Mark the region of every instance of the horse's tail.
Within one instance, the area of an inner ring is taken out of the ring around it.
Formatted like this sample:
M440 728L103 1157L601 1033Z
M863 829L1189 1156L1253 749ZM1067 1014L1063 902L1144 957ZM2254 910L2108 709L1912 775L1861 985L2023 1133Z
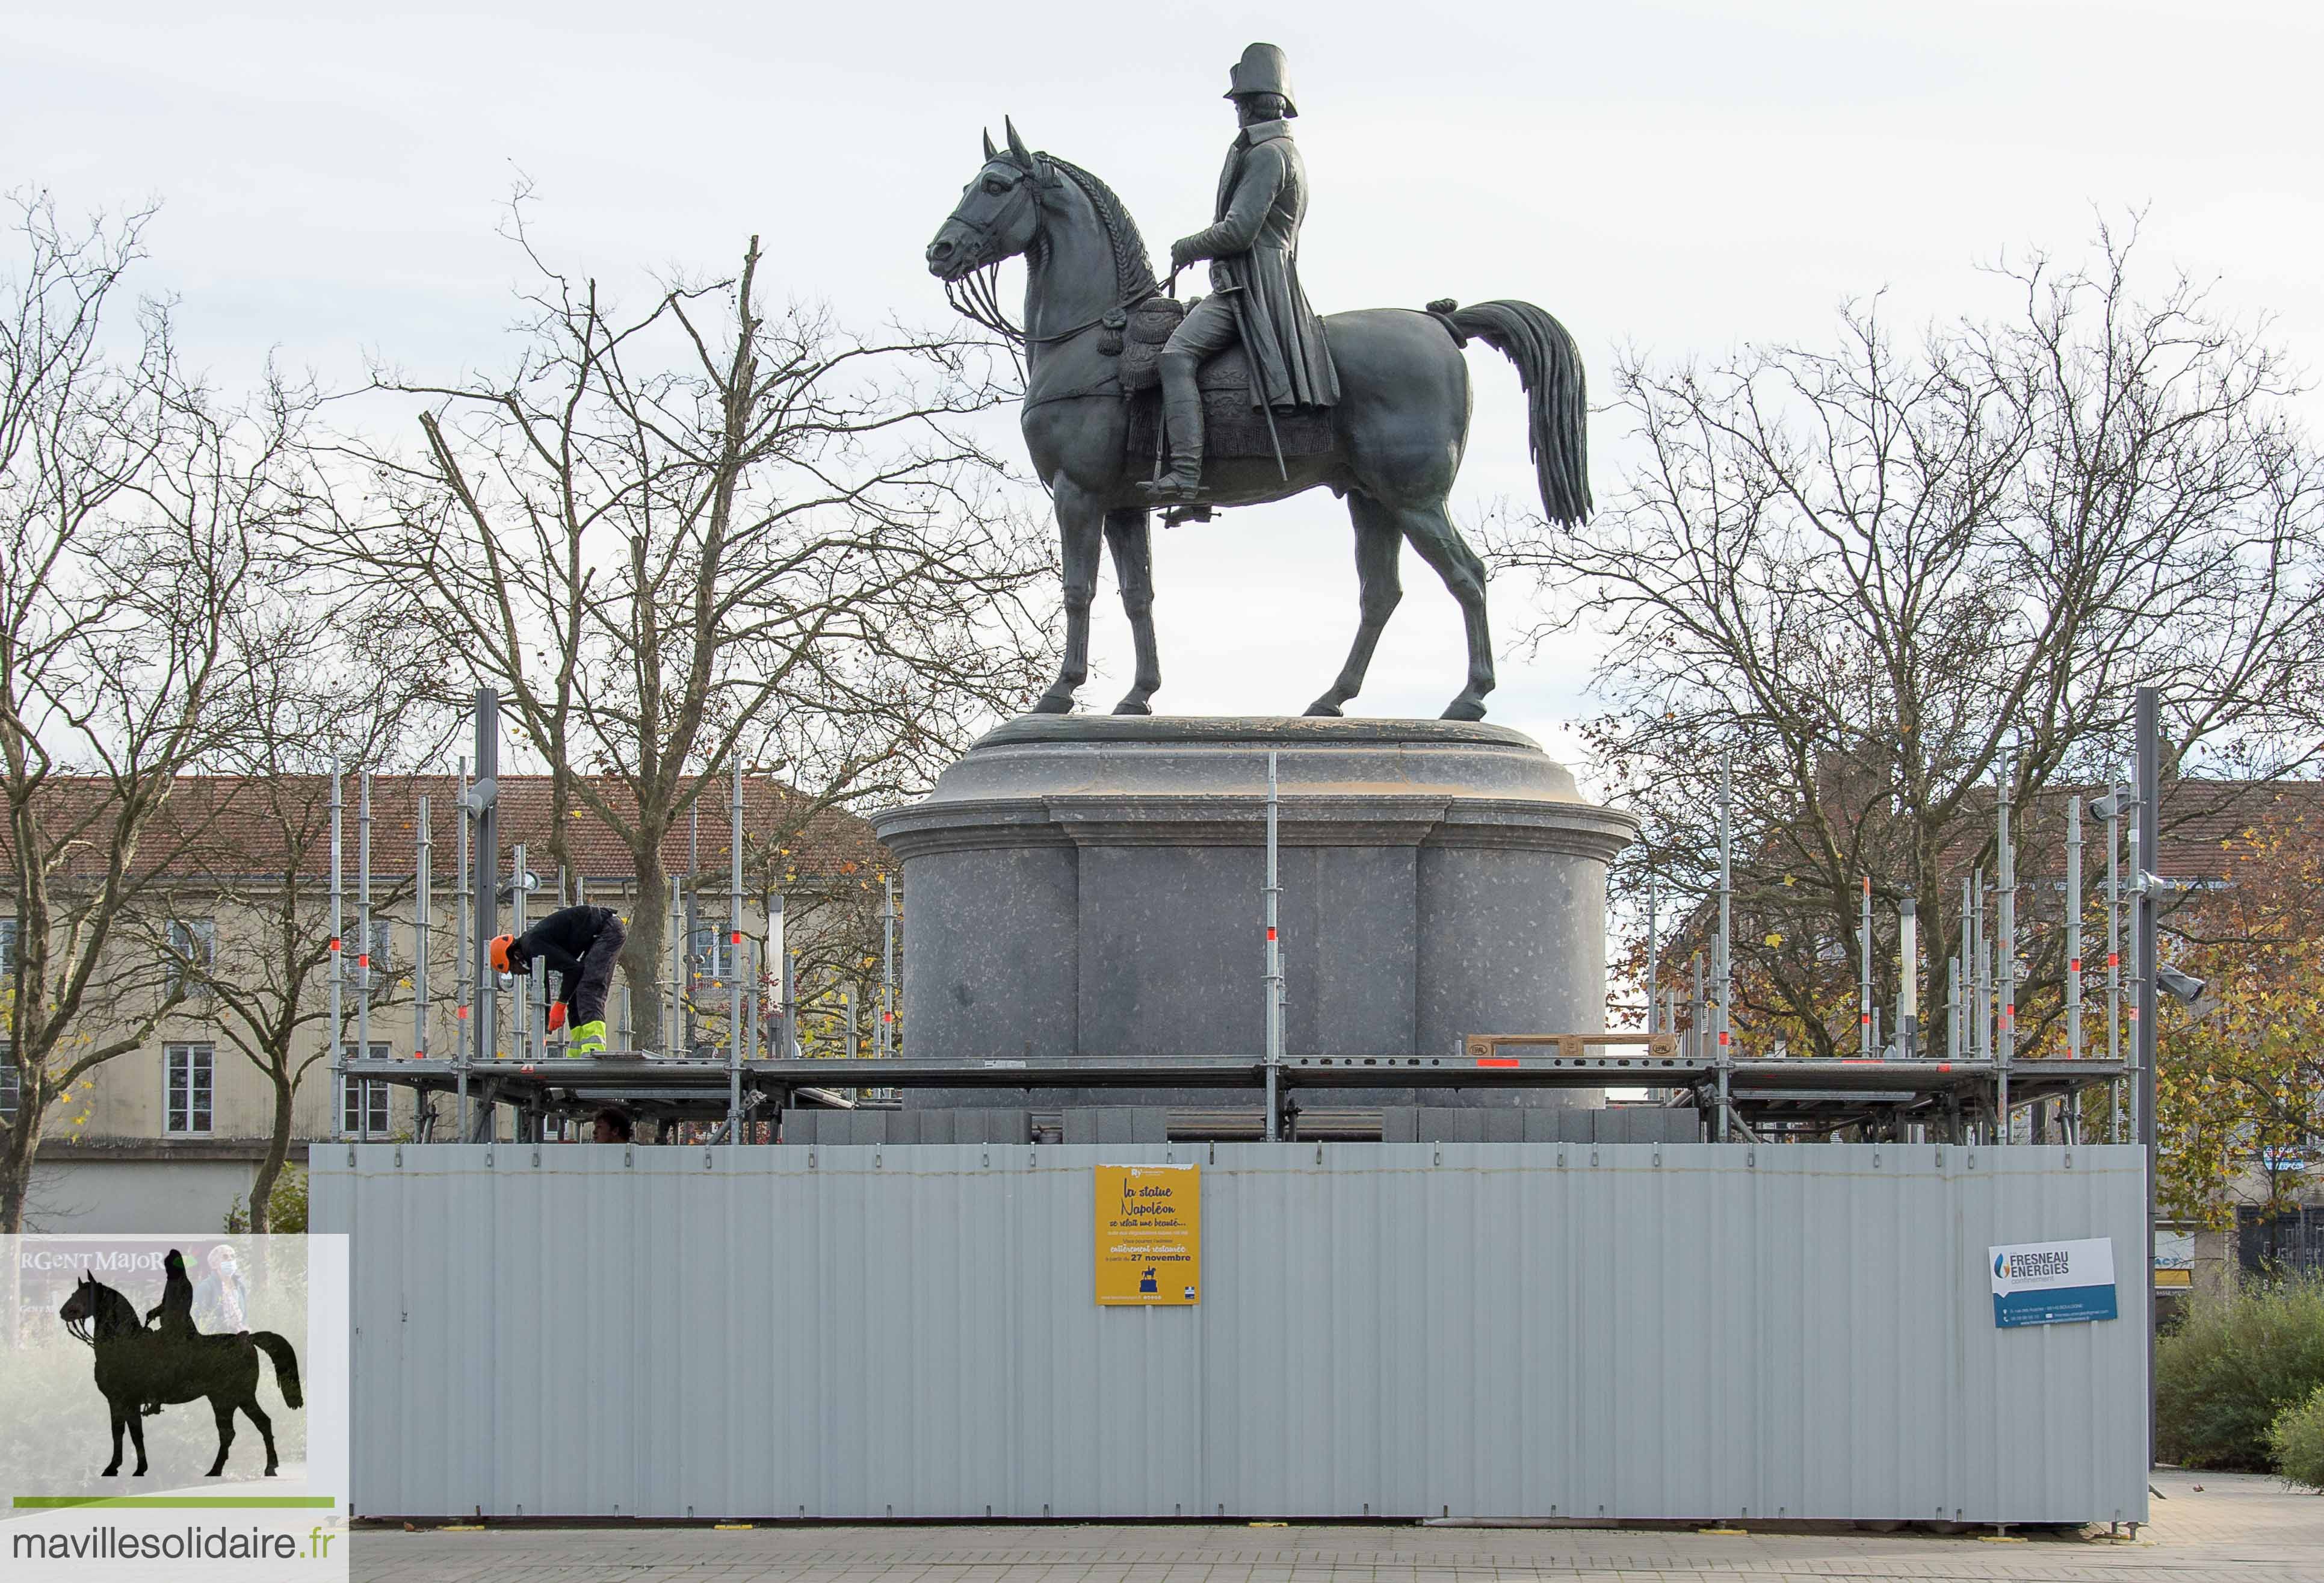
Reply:
M272 1360L280 1389L288 1406L297 1410L304 1405L295 1349L286 1338L277 1333L262 1331L250 1333L250 1339Z
M1455 309L1451 303L1431 304L1462 334L1477 336L1515 363L1528 400L1528 437L1545 514L1551 522L1568 528L1582 525L1593 509L1588 479L1586 381L1580 353L1568 331L1552 315L1531 304L1514 301L1492 301Z

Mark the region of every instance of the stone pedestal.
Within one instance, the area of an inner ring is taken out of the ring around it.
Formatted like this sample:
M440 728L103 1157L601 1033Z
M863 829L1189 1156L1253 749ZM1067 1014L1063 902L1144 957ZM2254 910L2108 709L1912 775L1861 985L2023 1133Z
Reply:
M1582 801L1569 773L1515 730L1471 723L1301 718L1142 718L1103 717L1023 717L981 739L919 803L875 817L876 830L900 857L906 898L902 998L910 1050L920 1056L981 1058L1259 1054L1263 1049L1265 815L1268 753L1277 754L1286 1052L1342 1055L1450 1053L1464 1033L1590 1031L1603 1027L1605 875L1609 858L1637 833L1632 816Z

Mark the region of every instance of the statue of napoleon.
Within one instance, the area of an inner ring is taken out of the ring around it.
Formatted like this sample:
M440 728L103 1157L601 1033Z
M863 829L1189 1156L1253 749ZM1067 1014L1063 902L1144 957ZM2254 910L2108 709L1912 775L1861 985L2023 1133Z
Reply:
M1287 124L1297 116L1284 51L1264 42L1251 44L1231 71L1227 99L1234 104L1241 128L1229 152L1219 186L1214 224L1171 245L1171 276L1207 259L1213 294L1193 307L1166 341L1158 359L1164 418L1171 457L1171 471L1141 487L1152 500L1194 502L1201 496L1204 437L1204 411L1196 376L1209 357L1240 343L1254 373L1250 400L1271 408L1332 408L1339 399L1338 383L1323 326L1308 302L1297 277L1297 236L1307 208L1306 171Z
M1545 515L1574 527L1588 518L1584 375L1567 330L1545 310L1517 300L1314 314L1298 281L1296 244L1309 199L1306 173L1287 124L1299 114L1284 51L1256 42L1230 70L1227 95L1240 125L1219 185L1213 223L1172 245L1170 284L1191 264L1209 260L1212 294L1183 305L1156 281L1140 232L1110 187L1086 170L1027 145L1010 121L1005 148L985 136L983 162L926 251L927 264L962 312L1022 347L1027 375L1019 422L1035 467L1053 498L1061 537L1066 635L1058 677L1034 705L1035 712L1066 713L1087 677L1089 620L1102 552L1110 547L1136 647L1136 676L1115 712L1147 715L1161 680L1152 617L1151 514L1159 505L1168 522L1207 519L1214 509L1277 501L1321 486L1347 501L1353 527L1360 604L1356 634L1341 672L1306 712L1335 717L1360 690L1380 633L1401 596L1397 561L1407 542L1444 582L1462 609L1469 671L1444 717L1480 719L1495 680L1482 565L1445 509L1467 443L1471 393L1462 350L1473 336L1515 362L1528 401L1528 438ZM998 267L1019 255L1028 262L1021 323L1000 307Z

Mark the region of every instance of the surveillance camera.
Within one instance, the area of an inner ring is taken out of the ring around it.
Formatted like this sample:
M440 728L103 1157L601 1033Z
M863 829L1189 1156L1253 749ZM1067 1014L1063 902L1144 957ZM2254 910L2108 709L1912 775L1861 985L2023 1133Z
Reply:
M2156 981L2161 987L2183 1002L2192 1004L2203 996L2208 986L2205 981L2192 977L2168 964L2157 964Z
M2116 787L2107 793L2090 801L2085 807L2089 817L2100 819L2111 819L2128 809L2134 801L2126 788Z

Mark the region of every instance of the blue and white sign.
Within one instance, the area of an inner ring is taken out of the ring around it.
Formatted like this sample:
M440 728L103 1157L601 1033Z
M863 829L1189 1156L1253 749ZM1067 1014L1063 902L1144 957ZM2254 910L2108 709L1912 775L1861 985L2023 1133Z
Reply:
M2118 1311L2111 1239L2100 1238L1996 1246L1988 1249L1995 1319L1998 1328L2115 1319Z

